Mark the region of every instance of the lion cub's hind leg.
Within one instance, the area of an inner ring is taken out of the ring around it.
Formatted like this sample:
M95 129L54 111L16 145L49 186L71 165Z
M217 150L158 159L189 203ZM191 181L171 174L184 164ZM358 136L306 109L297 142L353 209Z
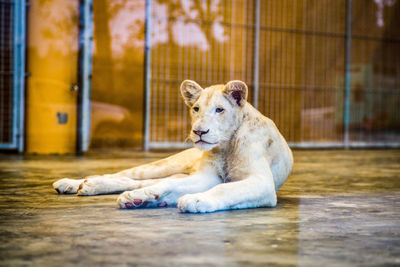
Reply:
M77 194L80 196L86 196L104 194L113 194L142 188L150 186L158 183L168 177L156 179L138 180L134 180L130 178L125 177L115 178L109 178L100 176L100 177L85 179L80 185ZM185 174L176 174L167 178L182 178L188 176Z
M130 178L124 177L107 177L110 175L105 175L101 176L91 176L84 179L72 179L66 178L56 181L53 185L54 189L60 194L74 194L76 193L81 196L87 196L105 194L110 194L119 193L130 190L138 189L156 184L165 178L142 180L134 180ZM187 174L176 174L167 178L183 178L187 176Z
M91 195L118 193L129 190L133 190L139 188L155 184L160 179L164 177L182 177L196 170L197 166L202 154L198 149L191 148L164 159L125 170L112 174L90 176L83 179L71 179L67 178L61 179L53 183L54 189L60 194L75 194L88 196ZM153 181L147 179L149 179L155 180Z
M75 179L63 178L53 183L53 188L60 194L73 194L77 193L80 184L84 182L84 179Z
M122 176L132 178L136 180L152 179L156 179L162 177L168 177L172 175L179 174L183 173L188 174L195 172L197 170L200 160L202 156L202 152L194 148L190 148L168 157L157 161L141 165L130 169L124 170L116 174Z
M77 193L77 195L82 196L87 196L103 194L108 194L119 193L128 190L132 190L132 188L137 188L140 186L140 182L126 177L107 177L107 175L102 176L89 177L82 182L79 186Z
M132 208L157 207L176 206L178 198L185 194L196 193L205 191L222 182L217 173L197 173L182 179L178 179L172 176L163 180L156 184L148 187L125 192L119 196L117 202L120 208Z

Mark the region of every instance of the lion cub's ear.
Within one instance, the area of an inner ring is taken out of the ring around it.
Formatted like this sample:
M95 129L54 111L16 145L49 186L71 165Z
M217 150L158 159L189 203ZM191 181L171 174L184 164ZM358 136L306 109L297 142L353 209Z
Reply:
M233 104L237 104L239 106L243 106L246 102L247 101L248 89L247 85L243 82L239 80L233 80L235 81L231 81L226 84L224 89L223 92Z
M183 81L180 87L180 90L183 98L187 106L191 107L197 100L200 96L201 92L202 92L203 88L195 82L191 80L187 80Z

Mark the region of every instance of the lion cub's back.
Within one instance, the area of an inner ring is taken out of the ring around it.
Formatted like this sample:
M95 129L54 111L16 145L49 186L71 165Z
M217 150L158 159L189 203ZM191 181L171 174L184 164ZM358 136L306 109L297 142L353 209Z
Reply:
M249 141L249 147L257 147L257 150L262 149L263 156L269 161L272 173L273 173L276 189L279 189L289 176L293 166L293 158L292 153L286 141L272 120L262 114L250 105L247 109L247 120L243 122L246 124L243 130L247 133L247 138Z

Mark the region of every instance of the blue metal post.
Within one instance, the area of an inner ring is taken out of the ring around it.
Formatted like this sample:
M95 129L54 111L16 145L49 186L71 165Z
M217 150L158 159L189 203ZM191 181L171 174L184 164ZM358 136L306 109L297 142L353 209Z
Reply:
M254 62L253 69L254 73L253 84L254 91L253 100L253 106L258 109L258 105L259 83L259 50L260 28L260 0L256 0L255 3L255 22L254 26L255 30L254 43L254 54L253 52L254 57L253 58Z
M25 45L26 31L25 27L26 19L26 4L25 0L16 0L14 3L14 22L13 20L14 28L14 62L13 66L14 70L13 79L13 117L13 127L12 146L20 152L22 152L24 148L24 101L25 61Z
M91 126L91 102L90 98L91 94L92 58L93 23L92 14L92 0L80 0L80 18L79 41L79 65L78 82L79 86L78 103L78 125L77 152L80 153L87 151L89 146Z
M351 41L352 33L351 29L352 25L351 26L352 8L352 0L347 0L346 15L346 27L345 50L345 68L344 91L344 119L343 117L344 123L344 144L345 148L349 148L350 144L349 135L350 113L350 103L351 81Z
M144 62L145 66L144 79L144 104L145 108L144 119L144 150L147 151L149 150L150 136L150 115L151 93L151 49L152 19L152 0L146 0L145 13L145 51Z

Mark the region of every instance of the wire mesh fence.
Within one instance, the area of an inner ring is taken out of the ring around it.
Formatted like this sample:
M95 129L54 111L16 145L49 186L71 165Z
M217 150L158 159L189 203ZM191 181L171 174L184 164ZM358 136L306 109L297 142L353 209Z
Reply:
M202 2L198 1L188 2L179 2L178 6L170 3L160 3L156 1L153 4L153 22L151 74L150 138L150 146L159 147L182 146L190 127L187 109L180 96L179 85L185 79L192 79L204 86L225 82L234 79L241 79L248 84L250 91L253 91L253 76L254 20L252 14L254 10L254 3L250 1L226 1L220 2L214 1ZM250 93L250 102L254 96Z
M145 19L152 21L151 34L151 60L148 67L151 74L151 82L148 89L150 99L148 147L170 147L185 146L185 139L190 127L190 118L179 93L179 84L185 79L193 79L204 87L218 83L225 83L230 80L239 79L247 83L250 91L249 102L256 106L263 114L273 119L284 136L294 146L317 146L398 145L400 141L400 119L399 115L400 99L400 34L399 30L400 4L396 1L329 0L319 1L314 0L250 1L241 0L227 1L152 1L152 14ZM344 139L347 131L349 142ZM349 106L344 105L347 98ZM346 89L346 77L349 81Z
M17 149L21 152L23 145L23 103L23 97L24 85L23 81L25 76L24 67L25 35L25 1L21 0L1 0L0 3L0 149Z
M0 1L0 47L1 51L0 56L0 144L9 144L12 140L12 131L13 87L13 26L13 3L10 1Z

